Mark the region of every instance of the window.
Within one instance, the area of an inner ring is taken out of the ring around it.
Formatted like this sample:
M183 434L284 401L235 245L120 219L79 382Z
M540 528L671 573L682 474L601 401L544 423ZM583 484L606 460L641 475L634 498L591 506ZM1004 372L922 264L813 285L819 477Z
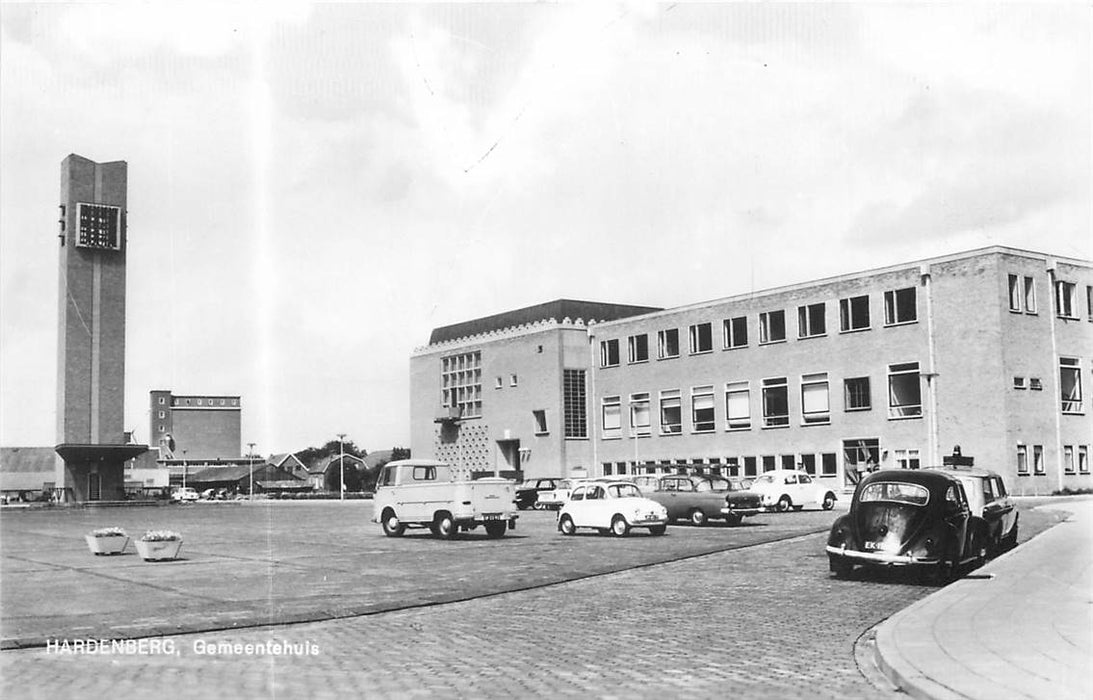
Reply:
M821 456L822 476L835 476L837 473L837 468L836 453L823 453Z
M671 358L679 356L679 330L674 328L658 331L658 358L661 359Z
M749 429L751 425L750 416L750 389L748 381L726 383L726 409L727 427L731 430Z
M762 467L764 472L772 471L776 469L776 457L773 455L765 455L761 457L762 461Z
M545 410L532 410L535 426L535 432L540 435L548 433L546 414Z
M165 432L165 426L161 424L158 427L158 432L163 433Z
M694 432L706 432L713 431L715 426L714 394L712 385L708 386L696 387L692 389L692 424Z
M764 427L781 427L789 425L788 389L788 383L785 377L778 378L764 379L762 391Z
M1055 286L1055 293L1056 311L1058 317L1065 318L1076 318L1076 284L1064 281L1056 281Z
M748 345L747 316L741 316L724 320L723 324L724 344L725 349L744 347Z
M760 334L759 343L764 344L785 341L785 313L783 309L782 310L759 313Z
M1089 474L1090 470L1088 456L1088 446L1083 445L1078 447L1078 471L1082 474Z
M1067 413L1082 413L1082 405L1081 377L1078 358L1060 357L1060 382L1062 405L1062 412Z
M1024 308L1027 313L1035 314L1037 310L1036 305L1036 300L1034 278L1029 276L1024 276Z
M694 354L708 352L712 350L712 328L710 323L704 323L691 325L689 329L690 339L690 353Z
M681 398L679 390L666 390L660 392L660 432L663 434L676 434L681 433Z
M1063 448L1063 456L1064 474L1075 474L1074 448L1070 445L1065 445Z
M802 418L805 424L825 424L830 422L829 387L827 373L803 374L801 381Z
M619 342L617 338L609 340L601 341L600 345L601 357L601 367L610 367L619 365Z
M604 438L614 438L621 437L621 398L618 396L604 397L602 401L602 425Z
M1015 389L1022 390L1026 389L1025 377L1015 376L1013 378L1013 388Z
M920 451L917 449L894 450L894 457L897 468L904 469L919 469L920 465Z
M630 395L630 426L632 435L648 435L651 433L650 424L650 394L646 392L644 393L634 393Z
M844 380L844 398L846 411L867 410L871 409L870 377L857 377L855 378L848 378Z
M1042 390L1042 382L1040 378L1036 377L1029 377L1029 389L1034 391L1038 391Z
M649 357L648 348L648 334L641 334L628 337L628 359L629 363L636 363L648 361Z
M1014 274L1008 275L1009 291L1009 307L1011 311L1021 312L1021 281L1019 276Z
M791 470L795 468L795 457L792 453L787 455L781 455L780 458L781 465L780 466L781 469ZM795 479L797 477L792 477Z
M811 453L806 453L800 455L802 467L806 473L815 476L816 474L816 455Z
M894 364L888 366L889 404L889 418L902 418L922 416L921 394L918 362Z
M1093 286L1088 285L1086 286L1087 308L1087 316L1090 321L1093 322Z
M757 461L755 456L746 456L743 458L744 462L744 475L746 476L753 477L757 475Z
M1043 449L1042 445L1033 445L1033 460L1034 474L1039 475L1045 474L1045 468L1043 458Z
M826 334L826 306L824 302L798 307L798 314L799 336L801 338L821 336Z
M436 468L433 466L414 466L412 473L412 479L416 481L436 481Z
M503 378L499 376L498 375L495 379L495 389L502 389L503 387Z
M481 387L482 378L481 361L481 352L475 351L441 358L442 406L459 408L461 417L477 417L481 415L482 404ZM233 400L234 406L237 400Z
M164 405L165 403L165 397L161 397L158 397L158 401L159 405Z
M845 332L863 330L870 328L870 312L868 295L840 299L840 331Z
M161 410L159 411L158 412L158 418L162 419L165 418L165 411Z
M577 369L564 369L563 374L563 392L564 432L566 438L587 438L586 402L585 383L585 370Z
M518 378L517 374L511 374L510 377L510 386L515 388L518 384Z
M884 292L885 316L885 325L892 325L915 322L917 318L916 288L911 287L897 290Z

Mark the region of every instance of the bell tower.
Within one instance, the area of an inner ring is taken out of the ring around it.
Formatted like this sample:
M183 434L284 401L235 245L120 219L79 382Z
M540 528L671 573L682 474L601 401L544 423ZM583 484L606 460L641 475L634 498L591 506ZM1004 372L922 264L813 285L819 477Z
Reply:
M127 444L124 428L127 164L123 161L100 163L72 154L62 162L59 230L59 299L57 413L57 486L65 500L119 500L124 497L123 462L147 450L147 446Z

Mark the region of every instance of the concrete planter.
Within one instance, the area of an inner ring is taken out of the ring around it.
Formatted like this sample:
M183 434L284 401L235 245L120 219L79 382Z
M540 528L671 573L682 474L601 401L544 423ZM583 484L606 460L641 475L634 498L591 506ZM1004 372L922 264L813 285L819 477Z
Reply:
M85 535L85 539L92 554L97 555L110 555L123 553L129 541L129 537L125 536L114 536L98 537L91 535Z
M182 545L182 540L152 541L136 540L135 545L137 552L143 560L147 561L170 560L177 558Z

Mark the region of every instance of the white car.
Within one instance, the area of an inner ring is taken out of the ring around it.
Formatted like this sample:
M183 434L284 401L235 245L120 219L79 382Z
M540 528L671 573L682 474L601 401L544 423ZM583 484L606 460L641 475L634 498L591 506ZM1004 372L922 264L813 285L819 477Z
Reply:
M761 495L761 504L764 509L785 512L791 509L800 510L806 505L817 505L826 510L833 509L836 497L834 490L824 483L814 480L812 476L805 471L780 469L763 473L756 478L748 489Z
M178 489L171 494L171 500L179 502L193 502L199 500L199 495L196 490L190 487L183 487Z
M573 535L577 528L594 528L618 537L626 536L632 527L647 527L652 535L664 535L668 521L668 512L664 506L642 496L636 485L627 481L593 481L576 486L559 512L558 529L564 535Z

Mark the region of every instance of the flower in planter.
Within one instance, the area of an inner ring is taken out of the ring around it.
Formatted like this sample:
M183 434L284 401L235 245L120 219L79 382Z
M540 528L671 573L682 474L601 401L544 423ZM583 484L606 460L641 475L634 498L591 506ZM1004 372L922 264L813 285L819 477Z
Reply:
M94 530L90 533L92 536L97 538L104 537L126 537L128 536L125 530L119 527L108 527Z
M181 534L168 530L156 530L154 531L147 531L140 539L147 542L154 542L177 541L182 539Z

